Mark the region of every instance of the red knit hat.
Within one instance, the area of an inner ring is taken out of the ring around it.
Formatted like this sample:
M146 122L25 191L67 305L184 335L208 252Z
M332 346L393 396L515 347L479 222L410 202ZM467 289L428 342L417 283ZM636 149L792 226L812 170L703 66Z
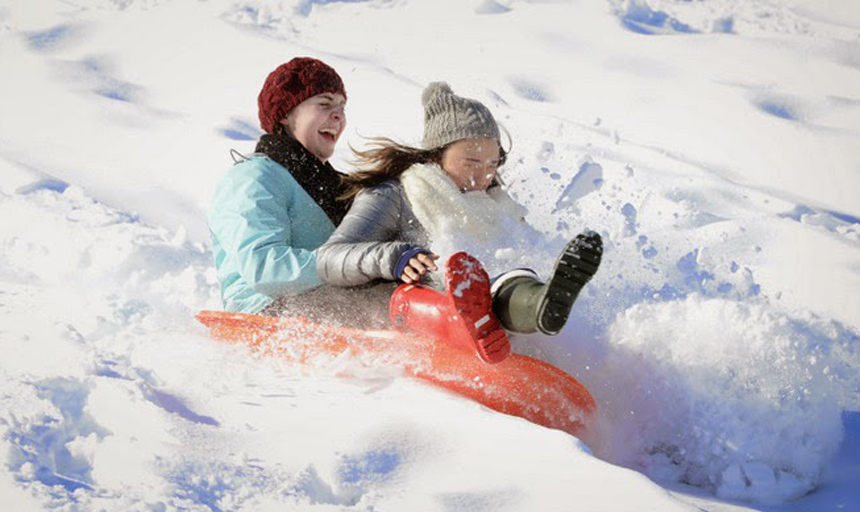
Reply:
M267 133L272 133L281 120L285 118L293 108L305 100L316 95L324 93L341 93L346 99L346 93L342 80L335 70L320 60L307 57L297 57L281 65L269 74L258 97L260 127Z

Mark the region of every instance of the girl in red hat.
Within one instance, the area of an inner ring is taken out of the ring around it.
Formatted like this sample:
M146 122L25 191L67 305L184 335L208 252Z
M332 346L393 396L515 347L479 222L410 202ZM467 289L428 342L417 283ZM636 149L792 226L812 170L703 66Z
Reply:
M349 204L338 200L344 189L339 174L328 162L346 125L345 108L347 97L343 82L335 70L318 59L298 57L278 67L268 75L258 98L260 124L264 132L257 145L255 153L229 169L217 187L209 217L215 261L225 310L238 312L274 314L287 302L320 286L322 282L317 273L316 251L327 239L346 214Z

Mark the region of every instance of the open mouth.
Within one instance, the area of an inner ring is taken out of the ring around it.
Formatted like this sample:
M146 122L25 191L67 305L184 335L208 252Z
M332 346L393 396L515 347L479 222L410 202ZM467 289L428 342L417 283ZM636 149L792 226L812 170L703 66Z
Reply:
M337 135L337 130L330 128L324 128L319 131L320 135L325 139L331 142L336 141Z

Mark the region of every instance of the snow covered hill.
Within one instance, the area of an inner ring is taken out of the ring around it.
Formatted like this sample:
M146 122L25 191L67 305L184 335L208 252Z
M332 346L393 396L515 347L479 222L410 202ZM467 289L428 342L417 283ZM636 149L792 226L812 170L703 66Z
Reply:
M207 0L0 0L0 281L0 490L4 510L200 510L581 510L840 511L860 508L860 183L860 10L850 0L592 0L550 2L519 0ZM230 163L229 149L251 152L257 135L256 94L269 69L299 54L322 58L342 73L349 96L349 125L335 165L349 170L349 144L359 147L376 134L414 143L421 137L420 91L429 81L446 80L456 92L487 102L512 136L512 153L503 175L541 240L500 240L479 249L489 266L530 265L543 272L561 243L587 226L600 231L607 243L605 261L560 338L519 337L514 350L541 357L571 373L592 391L600 409L599 428L583 440L499 414L413 381L349 360L314 370L260 358L211 340L192 317L199 309L220 307L204 216L214 184Z

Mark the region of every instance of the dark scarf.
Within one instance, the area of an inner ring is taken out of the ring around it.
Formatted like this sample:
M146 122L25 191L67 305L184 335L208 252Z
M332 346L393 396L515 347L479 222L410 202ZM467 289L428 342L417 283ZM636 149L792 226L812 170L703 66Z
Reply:
M334 169L328 162L323 163L299 142L287 134L263 134L260 139L254 151L264 154L287 169L298 183L323 210L335 226L339 225L349 208L351 201L340 201L336 198L346 190L340 179L341 174Z

